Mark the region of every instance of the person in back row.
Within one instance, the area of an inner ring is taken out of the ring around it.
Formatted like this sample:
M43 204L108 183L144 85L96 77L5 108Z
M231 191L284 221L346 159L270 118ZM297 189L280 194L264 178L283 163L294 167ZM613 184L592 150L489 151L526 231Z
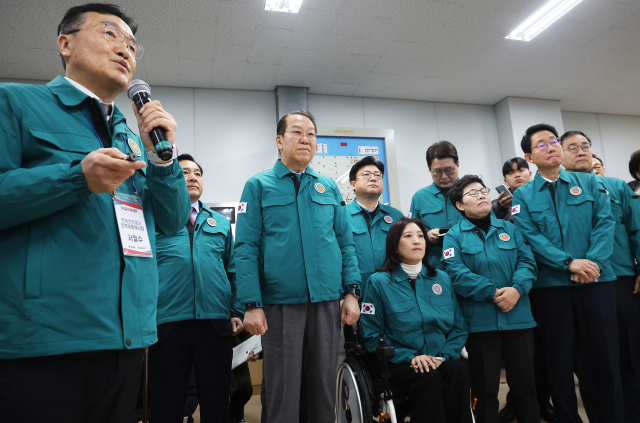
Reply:
M498 423L499 395L501 360L504 360L517 417L519 422L539 423L538 402L536 397L534 367L534 342L533 329L536 325L532 315L528 295L536 275L536 266L533 254L517 228L512 223L493 217L489 190L478 176L466 175L454 184L450 191L450 198L465 219L450 229L444 237L442 260L451 279L465 318L469 334L466 344L471 372L471 396L477 400L475 415L478 422Z
M603 161L598 157L596 155L592 153L592 172L599 176L606 176L605 173L605 169Z
M527 161L520 157L514 157L504 163L502 170L504 180L504 184L508 187L511 192L503 192L499 194L498 198L492 201L492 209L495 215L499 219L507 220L513 223L514 221L511 212L511 208L513 196L512 195L515 190L521 186L527 184L531 179L532 175Z
M538 265L538 276L529 295L534 318L539 325L548 365L548 373L554 407L561 422L581 422L575 391L574 370L588 390L598 396L597 415L599 422L623 422L624 418L619 363L619 341L616 308L615 272L609 260L613 250L613 238L615 223L607 195L600 192L600 185L594 174L571 173L562 168L563 151L555 128L544 123L528 128L520 144L527 160L539 168L534 180L514 192L512 211L516 225L530 244ZM589 369L583 369L575 363L589 363ZM580 374L582 370L589 371L589 377Z
M355 245L356 254L361 277L361 299L366 290L366 282L371 274L382 267L386 253L385 248L387 235L392 223L403 217L402 212L390 206L382 204L379 200L383 190L384 164L372 156L368 156L355 163L350 171L350 186L354 190L356 198L347 207L347 214Z
M636 194L640 194L640 149L631 154L629 165L629 172L633 179L634 180L627 183Z
M640 199L624 181L616 178L597 176L601 186L600 190L608 196L615 221L614 249L615 253L611 255L610 262L617 276L616 289L616 307L620 340L620 371L624 396L625 418L626 423L640 422L640 295L636 295L640 287L640 266L634 263L634 259L640 260ZM567 131L560 139L563 149L564 157L563 164L567 171L587 173L591 171L592 156L591 141L585 133L578 131ZM586 412L591 421L596 421L595 404L599 399L585 389L590 384L581 384L580 388ZM591 373L585 370L583 374L587 376Z
M442 249L442 237L448 228L461 221L462 217L453 204L449 200L449 190L458 178L459 165L458 154L454 145L448 141L439 141L429 147L426 154L427 164L433 180L432 184L417 191L412 198L409 216L421 220L425 225L428 231L426 235L432 253L429 260L432 267L443 270L444 268L440 260Z
M411 407L411 423L472 423L469 393L470 385L468 365L458 360L467 337L467 331L462 312L456 299L450 277L443 271L434 269L429 263L430 246L425 239L426 228L420 220L403 217L391 226L386 242L386 258L381 270L370 277L363 305L362 322L367 349L374 354L382 331L388 344L394 347L396 353L388 365L390 383L410 399Z

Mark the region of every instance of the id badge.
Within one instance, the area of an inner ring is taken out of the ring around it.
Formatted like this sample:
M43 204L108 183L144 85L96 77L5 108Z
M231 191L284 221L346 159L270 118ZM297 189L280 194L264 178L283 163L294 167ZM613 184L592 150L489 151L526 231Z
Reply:
M148 257L153 257L145 220L143 213L141 200L135 196L131 195L117 193L113 198L118 228L123 249L123 254L127 256Z

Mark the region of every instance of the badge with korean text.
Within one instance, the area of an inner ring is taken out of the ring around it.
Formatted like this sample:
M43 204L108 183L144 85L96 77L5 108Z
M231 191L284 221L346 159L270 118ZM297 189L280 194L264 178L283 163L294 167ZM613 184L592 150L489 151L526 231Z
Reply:
M117 223L124 255L128 256L145 257L153 257L152 251L142 208L142 203L140 199L132 195L118 194L113 199Z
M217 225L216 221L212 218L208 218L206 221L209 226L214 227Z
M137 143L131 138L128 138L127 142L129 146L133 153L135 153L139 158L141 155L141 150Z
M393 222L393 218L390 216L386 216L385 215L384 220L387 224L391 224Z
M570 189L570 192L571 194L576 196L581 194L582 193L582 189L580 187L576 186Z
M325 187L320 183L316 183L314 186L314 188L318 193L323 194L325 191Z

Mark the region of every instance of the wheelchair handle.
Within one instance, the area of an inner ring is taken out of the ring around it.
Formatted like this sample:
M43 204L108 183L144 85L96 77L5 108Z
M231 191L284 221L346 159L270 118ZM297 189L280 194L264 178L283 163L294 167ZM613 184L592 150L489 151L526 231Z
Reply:
M389 359L395 356L395 350L393 346L387 344L386 340L384 336L384 332L380 332L380 336L379 343L376 349L376 357L380 360L384 362Z

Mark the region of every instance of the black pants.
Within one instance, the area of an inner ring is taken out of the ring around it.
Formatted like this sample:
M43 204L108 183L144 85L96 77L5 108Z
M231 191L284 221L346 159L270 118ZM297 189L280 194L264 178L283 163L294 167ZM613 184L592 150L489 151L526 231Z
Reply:
M0 360L0 421L15 423L116 423L129 422L133 414L139 387L143 361L142 349L133 350L116 350L76 353L42 357Z
M533 313L540 327L544 349L547 359L549 383L554 406L560 422L582 422L579 415L573 374L575 370L580 381L580 385L598 397L594 412L597 416L599 423L624 422L623 411L622 386L620 377L618 324L616 312L616 289L615 282L601 282L574 286L533 289L529 294Z
M229 423L229 401L232 353L231 340L231 329L229 320L187 320L158 326L159 342L149 348L149 382L151 403L149 420L154 423L170 423L181 422L184 416L185 399L192 366L195 375L200 408L201 422L206 423L214 422Z
M468 365L458 360L447 360L440 365L437 370L423 373L416 373L409 363L401 364L389 364L390 383L405 393L412 403L411 412L411 423L472 423L470 404L470 379Z
M497 423L499 408L498 394L500 382L501 359L504 359L508 383L513 399L516 413L519 423L540 423L538 404L535 387L534 362L534 344L533 329L494 331L470 333L466 345L469 356L469 365L471 372L471 393L473 398L477 399L475 411L477 422L482 423Z

